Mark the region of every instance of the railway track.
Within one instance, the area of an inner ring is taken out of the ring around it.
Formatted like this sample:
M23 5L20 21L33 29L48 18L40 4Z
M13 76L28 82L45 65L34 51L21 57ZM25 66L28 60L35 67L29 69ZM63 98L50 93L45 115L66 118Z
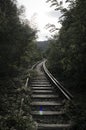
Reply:
M72 96L68 91L64 89L58 81L50 74L45 65L45 62L42 62L37 65L36 65L35 69L37 72L37 76L32 79L31 82L31 93L32 91L31 98L32 99L31 106L31 113L34 120L35 121L37 122L38 126L38 130L68 130L72 129L72 125L71 120L68 115L66 110L64 109L65 107L65 103L69 100L71 100Z

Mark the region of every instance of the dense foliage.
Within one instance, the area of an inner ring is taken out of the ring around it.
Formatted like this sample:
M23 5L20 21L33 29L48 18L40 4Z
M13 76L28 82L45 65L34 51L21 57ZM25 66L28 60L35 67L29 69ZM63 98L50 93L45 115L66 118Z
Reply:
M77 88L82 87L83 91L85 89L86 81L86 68L85 70L86 62L85 58L86 54L86 50L85 52L86 46L86 36L85 38L86 32L86 22L85 24L86 14L85 16L86 12L85 8L86 6L86 2L85 0L81 1L82 0L76 0L75 2L71 2L70 7L70 9L65 9L61 10L63 14L63 17L61 21L62 27L59 32L59 35L56 35L52 41L51 39L51 46L49 51L48 49L49 56L48 61L50 65L51 70L58 76L58 72L64 79L72 80Z
M69 7L68 9L60 8L62 13L62 17L60 20L62 26L59 32L59 34L57 34L53 37L55 38L51 40L51 44L52 43L48 51L47 50L48 56L48 64L49 68L54 75L61 81L65 84L66 83L67 88L74 94L78 95L77 102L79 102L82 104L80 101L80 99L83 103L86 93L86 54L86 15L86 0L68 0L69 3L70 1ZM84 130L86 126L81 117L76 117L79 119L78 124L80 123L84 125L82 126L84 127L80 128L82 130L82 129ZM84 114L84 118L86 119L86 117ZM85 105L81 105L84 106L85 108ZM54 3L55 0L53 0ZM83 100L81 100L81 99L83 98ZM79 127L77 129L79 130ZM80 112L80 109L79 110ZM84 110L85 112L85 109Z
M36 36L36 30L32 29L28 23L26 23L20 19L21 11L21 9L18 9L16 0L0 0L0 129L3 130L10 130L8 129L14 130L12 129L19 130L28 130L33 129L34 125L31 117L30 116L30 111L29 106L30 98L29 96L30 92L29 88L24 89L25 80L28 75L29 71L27 71L32 65L33 64L41 58L38 50L37 47L34 42L35 42ZM22 107L22 103L23 101L23 105Z

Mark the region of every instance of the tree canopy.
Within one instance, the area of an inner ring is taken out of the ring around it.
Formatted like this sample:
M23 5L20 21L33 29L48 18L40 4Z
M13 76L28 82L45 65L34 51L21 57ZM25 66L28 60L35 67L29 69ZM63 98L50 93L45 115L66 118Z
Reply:
M83 106L84 108L81 113L81 109L76 110L76 113L80 113L78 114L83 116L74 115L74 118L72 119L76 118L75 123L76 121L76 128L74 129L80 130L84 129L86 126L85 124L86 116L85 110L86 108L85 104L83 102L84 99L86 99L86 21L86 1L84 0L70 0L66 1L69 2L69 8L59 8L62 13L62 18L60 18L60 21L62 25L58 35L57 33L51 41L51 44L48 50L48 66L50 70L56 77L58 79L66 86L68 90L74 94L75 94L75 101L81 105L77 106L81 108ZM51 0L49 1L53 2ZM73 111L72 114L74 114Z
M75 81L78 84L75 86L80 87L78 86L84 87L85 83L86 85L85 79L86 75L86 71L85 66L86 66L86 62L85 58L86 54L85 47L86 49L86 36L85 38L86 30L86 25L85 21L86 17L86 9L85 11L86 4L85 0L84 1L78 0L70 2L70 6L69 4L70 9L65 9L67 10L62 9L63 17L61 21L62 26L59 32L59 35L55 36L53 40L52 39L53 45L52 43L51 47L48 60L51 68L54 64L53 72L54 70L58 75L58 70L60 74L61 75L65 77L63 78L69 78Z
M30 116L27 115L26 108L30 113L29 106L30 99L29 94L29 90L25 91L22 87L24 87L25 82L25 78L28 75L29 71L27 72L28 69L37 61L41 58L40 56L40 52L39 52L35 43L36 37L36 33L37 31L30 26L29 23L26 22L21 20L20 18L21 12L23 10L18 9L16 0L0 0L0 128L1 130L16 129L20 130L27 129L33 129L34 125L32 120ZM25 102L26 101L27 103L24 102L23 110L22 108L23 116L21 113L20 115L21 103L23 97ZM17 89L19 89L24 92L21 92L17 91ZM26 118L23 117L25 116Z

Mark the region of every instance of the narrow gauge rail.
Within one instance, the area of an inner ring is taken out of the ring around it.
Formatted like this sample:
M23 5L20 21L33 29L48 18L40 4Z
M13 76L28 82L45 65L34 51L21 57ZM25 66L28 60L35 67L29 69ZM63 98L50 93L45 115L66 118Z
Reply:
M36 121L38 126L37 130L72 130L72 124L71 120L68 115L66 110L65 109L65 104L68 100L72 100L73 97L72 96L59 82L55 79L47 69L45 65L45 61L42 62L37 64L34 69L37 71L37 76L32 79L31 82L31 93L32 91L31 98L32 99L31 106L31 113L33 117L34 121Z

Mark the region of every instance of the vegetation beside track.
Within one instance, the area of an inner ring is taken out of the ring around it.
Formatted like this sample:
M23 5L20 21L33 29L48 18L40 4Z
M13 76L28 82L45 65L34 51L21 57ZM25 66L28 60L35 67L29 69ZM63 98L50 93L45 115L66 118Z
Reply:
M62 25L61 29L59 31L59 35L58 33L51 39L50 40L50 46L46 53L48 57L48 63L47 65L51 73L56 77L58 81L60 81L63 85L65 87L74 95L74 104L76 104L75 110L76 108L76 113L71 109L70 111L72 110L72 114L74 117L76 124L77 127L75 128L78 130L85 130L86 128L86 122L85 124L86 118L86 76L86 58L85 60L86 54L86 50L85 52L86 46L86 22L85 24L86 18L86 9L85 11L86 5L86 1L84 0L83 1L79 0L74 0L70 1L70 0L66 1L69 3L69 8L66 8L62 7L62 3L61 5L55 1L57 0L52 0L51 3L53 7L53 4L56 8L57 6L56 10L60 10L62 13L62 18L60 18L60 22Z

